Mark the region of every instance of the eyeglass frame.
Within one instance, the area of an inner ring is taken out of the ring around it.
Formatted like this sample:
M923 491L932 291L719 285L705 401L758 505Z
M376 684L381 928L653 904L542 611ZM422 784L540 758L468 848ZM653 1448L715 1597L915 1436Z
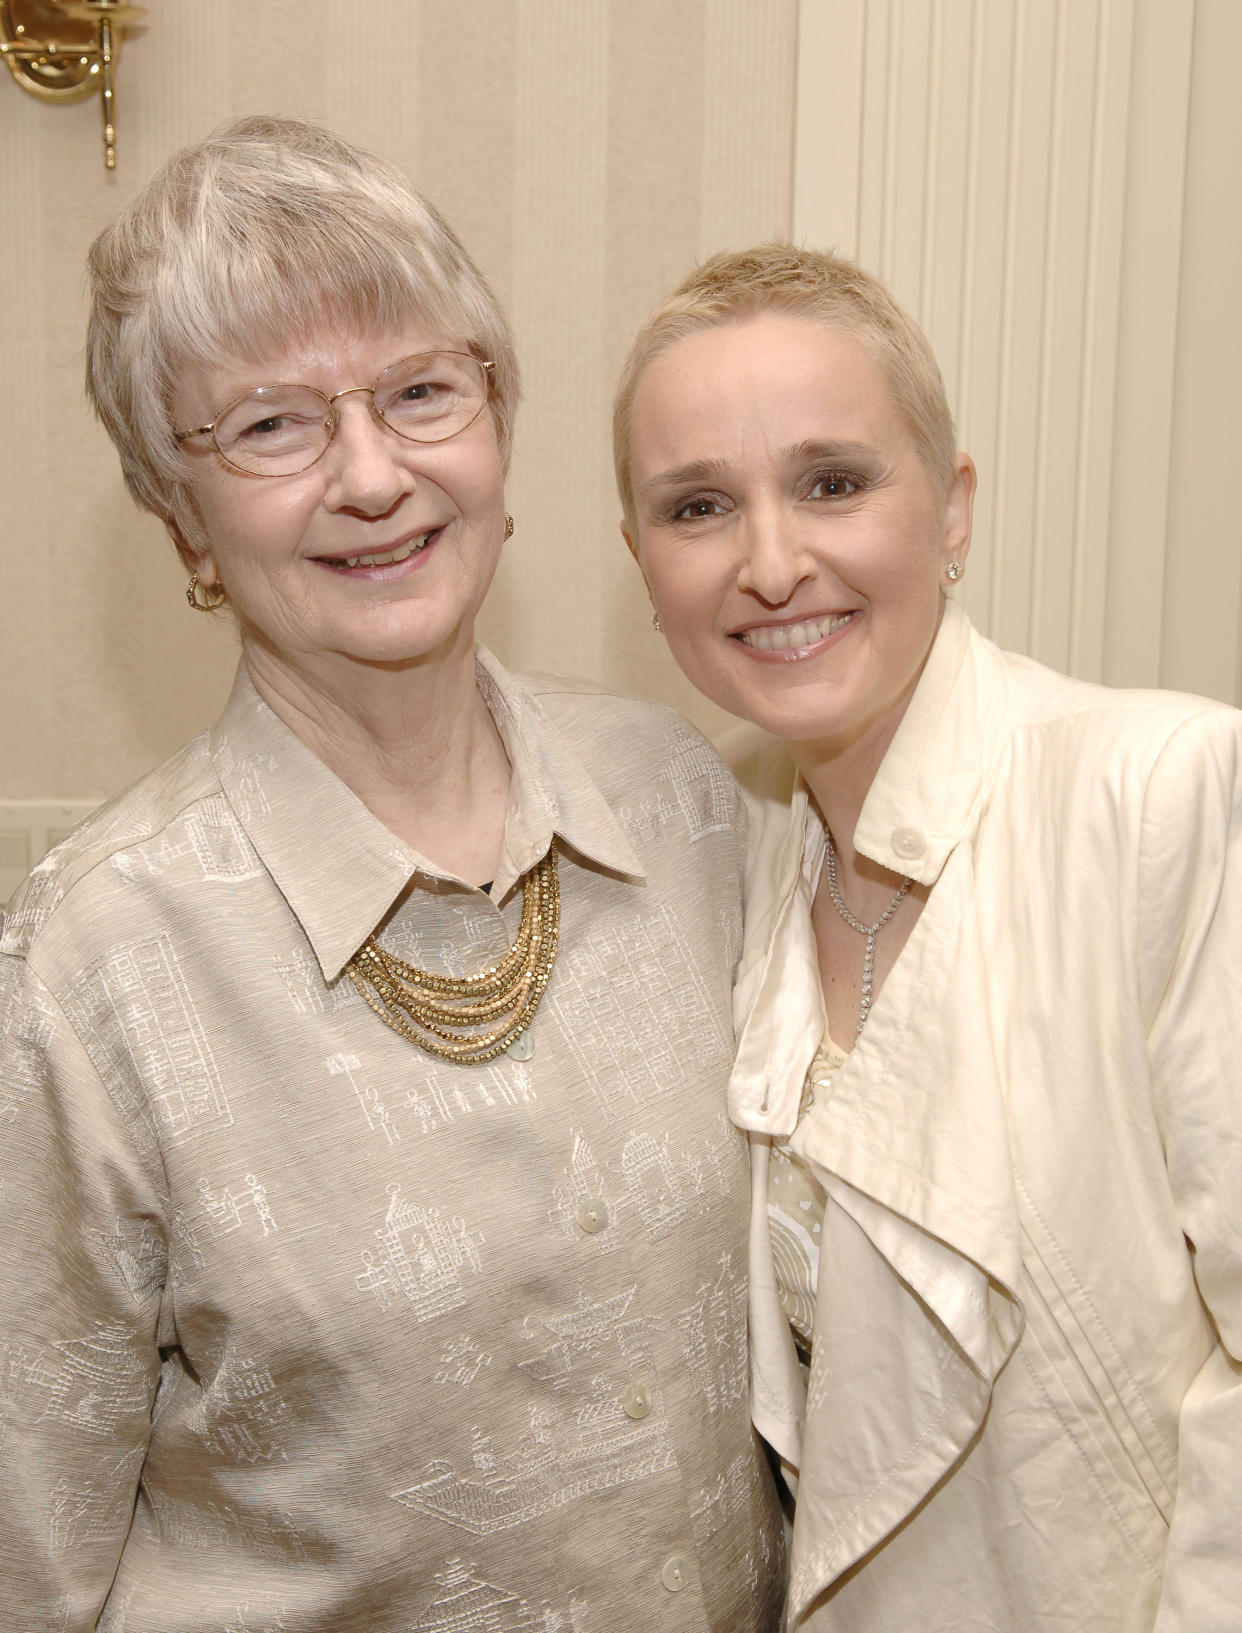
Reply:
M417 444L432 445L449 441L476 423L491 401L492 387L497 366L494 361L480 359L472 353L448 348L437 348L429 352L417 353L396 360L382 369L371 386L353 386L328 396L315 388L299 382L272 382L253 387L225 406L209 424L190 430L172 432L178 445L194 437L210 436L215 453L230 470L244 476L272 479L301 474L310 469L326 455L335 437L340 421L333 405L343 396L364 392L370 395L369 411L375 422L404 441ZM282 386L311 392L325 403L331 422L326 443L313 460L294 471L272 472L251 469L235 464L221 449L215 435L215 427L233 410L257 392ZM408 435L390 424L375 405L374 392L384 375L408 362L438 356L466 357L482 369L486 389L479 408L472 418L443 437L416 437Z

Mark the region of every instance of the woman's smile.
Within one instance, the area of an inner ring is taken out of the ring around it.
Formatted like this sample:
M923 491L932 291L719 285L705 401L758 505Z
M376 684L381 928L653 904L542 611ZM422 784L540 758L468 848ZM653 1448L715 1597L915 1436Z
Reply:
M856 618L856 611L799 617L794 621L769 622L734 631L733 636L760 661L799 662L815 656L827 648L832 639Z
M717 704L790 741L815 742L828 754L864 738L876 746L893 732L931 647L941 615L943 566L966 552L972 471L957 471L946 493L930 473L877 361L858 337L825 323L778 313L692 332L653 357L638 380L632 403L630 455L635 505L626 536L638 558L672 653L692 681Z
M321 555L311 559L348 577L384 582L409 575L398 571L385 572L380 569L401 567L408 563L410 573L425 565L425 555L438 540L444 529L440 526L412 534L388 548L362 554L337 556Z

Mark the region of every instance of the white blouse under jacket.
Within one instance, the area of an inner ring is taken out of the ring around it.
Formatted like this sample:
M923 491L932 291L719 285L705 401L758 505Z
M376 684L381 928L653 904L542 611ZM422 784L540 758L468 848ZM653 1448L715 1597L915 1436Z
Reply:
M731 1115L753 1135L752 1291L754 1421L797 1477L789 1626L855 1633L1151 1633L1236 1633L1242 1619L1242 713L1199 698L1093 688L996 649L950 604L918 688L862 811L854 842L865 855L935 888L849 1059L793 1138L827 1189L811 1379L804 1389L775 1291L765 1211L768 1137L794 1131L803 1079L824 1025L808 911L823 852L823 833L783 747L769 739L736 763L755 821Z

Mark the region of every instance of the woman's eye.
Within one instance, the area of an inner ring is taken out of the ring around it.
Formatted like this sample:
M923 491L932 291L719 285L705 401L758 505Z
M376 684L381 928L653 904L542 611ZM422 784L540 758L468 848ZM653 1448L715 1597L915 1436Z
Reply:
M698 520L723 513L723 506L718 499L708 496L701 496L677 505L672 512L672 520Z
M434 422L455 412L461 402L461 395L449 382L430 377L407 381L376 404L380 414L399 429Z
M282 415L272 415L253 422L245 426L238 434L240 439L262 438L277 435L288 429L292 422L290 417Z
M857 479L845 473L835 472L817 474L809 487L809 498L836 499L848 497L857 492L861 484Z

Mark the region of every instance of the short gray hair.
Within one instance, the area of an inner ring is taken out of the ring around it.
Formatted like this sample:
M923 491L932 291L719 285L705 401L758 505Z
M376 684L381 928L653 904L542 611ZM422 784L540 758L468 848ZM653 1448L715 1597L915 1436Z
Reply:
M347 327L397 327L414 317L494 364L491 407L503 460L508 463L520 383L512 336L496 298L450 227L395 166L311 123L259 116L238 120L175 154L91 247L88 260L91 303L86 352L86 392L120 453L125 480L138 505L179 524L189 540L203 541L173 425L171 406L181 370L280 349L292 335L332 322Z

